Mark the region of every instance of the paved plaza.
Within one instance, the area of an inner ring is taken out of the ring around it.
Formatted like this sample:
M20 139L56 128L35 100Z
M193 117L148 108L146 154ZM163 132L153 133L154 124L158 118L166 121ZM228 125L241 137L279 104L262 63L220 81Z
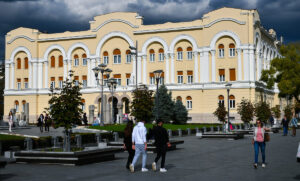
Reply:
M149 180L153 181L158 180L176 180L192 181L196 180L223 181L258 181L262 180L267 181L279 181L300 180L300 163L296 162L296 153L300 137L299 129L297 137L283 136L281 132L277 134L271 134L271 142L267 143L266 154L267 168L262 168L254 169L252 165L254 153L250 136L239 140L217 139L200 139L194 136L187 136L174 139L182 139L186 142L182 145L178 145L178 149L167 153L166 163L167 173L154 172L150 170L151 164L154 159L155 154L148 154L147 166L150 172L144 173L140 172L141 164L141 159L136 167L136 173L131 173L125 169L125 165L127 157L127 152L116 154L117 159L113 161L92 164L81 166L46 165L36 164L8 164L6 168L0 170L0 180L3 181L67 181L91 181L96 180L123 181ZM262 161L260 156L259 161Z

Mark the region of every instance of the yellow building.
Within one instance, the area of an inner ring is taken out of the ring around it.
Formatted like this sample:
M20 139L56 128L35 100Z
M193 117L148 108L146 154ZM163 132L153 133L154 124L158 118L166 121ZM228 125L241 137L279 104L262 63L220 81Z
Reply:
M21 27L8 32L6 36L5 73L5 115L12 108L16 108L19 115L23 110L23 104L29 103L30 122L35 122L39 114L48 106L49 88L52 84L58 87L62 85L62 81L66 79L69 70L75 70L75 79L84 84L82 91L85 104L84 111L88 113L89 105L95 105L96 115L100 110L100 88L96 86L96 81L92 69L100 63L104 63L112 70L111 77L117 78L119 84L116 89L115 98L115 103L124 104L123 113L127 108L132 98L131 92L135 87L137 77L137 83L148 85L150 90L155 90L153 71L159 69L163 70L163 82L172 93L174 99L180 99L187 108L192 122L213 122L218 120L212 114L217 107L219 100L227 105L227 93L226 84L231 82L230 97L230 114L235 117L235 121L239 121L240 117L236 113L237 105L243 97L249 99L254 102L263 99L267 100L272 107L279 104L278 89L272 90L265 89L263 84L259 81L262 70L268 68L272 59L279 56L278 47L282 43L277 40L275 30L266 31L261 25L260 18L257 10L249 10L229 8L221 8L206 14L200 19L188 22L156 24L152 25L143 25L143 17L136 13L128 12L119 12L96 16L90 23L90 29L85 31L49 34L40 32L38 30ZM136 57L130 56L129 46L136 46L136 40L138 44L137 70L136 66ZM111 100L109 88L105 86L104 91L108 104Z

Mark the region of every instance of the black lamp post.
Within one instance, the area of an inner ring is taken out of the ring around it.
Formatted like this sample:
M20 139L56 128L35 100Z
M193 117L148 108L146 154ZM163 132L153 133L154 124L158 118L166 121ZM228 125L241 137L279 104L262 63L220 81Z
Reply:
M112 70L105 67L108 65L101 63L103 64L97 65L99 66L92 69L94 71L97 84L98 87L99 83L99 79L98 76L100 72L101 74L101 79L102 77L101 84L101 121L104 122L103 111L103 89L104 83L103 76L104 78L103 74L106 73L109 75L112 71Z
M156 116L156 122L158 118L158 107L157 109L158 103L158 95L159 81L161 77L161 75L163 71L161 70L156 70L152 73L154 73L154 75L156 82L156 87L157 85L156 92L156 97L155 101L156 107L156 113L155 118Z
M227 95L228 109L228 119L227 123L228 129L227 127L228 131L229 133L230 131L230 127L229 123L230 119L230 104L229 97L230 89L232 85L231 83L227 83L225 86L227 89Z
M129 54L134 55L135 55L136 63L136 70L135 74L136 82L135 80L136 86L136 90L138 88L137 77L138 72L137 74L138 70L137 72L138 64L138 43L136 40L136 46L135 47L131 46L129 46L130 49L136 51L132 53Z
M111 105L112 103L111 110L111 117L112 115L111 119L111 123L114 123L114 115L113 102L114 98L113 95L114 91L116 88L117 83L116 79L112 78L110 79L109 79L107 84L110 90L111 90L112 96Z

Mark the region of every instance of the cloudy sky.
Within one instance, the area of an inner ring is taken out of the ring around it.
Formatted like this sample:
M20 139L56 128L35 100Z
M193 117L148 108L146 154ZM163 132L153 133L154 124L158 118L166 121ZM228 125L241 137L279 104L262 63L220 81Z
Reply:
M52 33L70 31L86 30L90 27L88 21L92 20L93 16L118 11L126 11L137 12L144 17L144 24L148 24L163 23L169 21L174 22L183 21L187 21L201 18L203 14L208 12L225 6L230 7L248 9L258 9L264 27L268 29L273 27L279 36L283 36L286 43L300 40L300 8L300 0L0 0L0 60L4 60L4 37L7 32L18 27L24 27L33 28Z

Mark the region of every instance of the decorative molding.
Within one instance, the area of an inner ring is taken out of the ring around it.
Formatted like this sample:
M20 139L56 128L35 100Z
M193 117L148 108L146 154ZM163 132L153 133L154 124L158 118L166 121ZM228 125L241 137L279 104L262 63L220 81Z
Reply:
M203 26L206 28L208 28L217 23L223 21L231 21L241 25L245 25L246 23L247 22L237 20L232 18L222 18L215 20L210 23L206 25Z
M180 34L182 35L179 35L172 40L169 50L170 53L174 53L174 48L177 42L181 40L188 40L192 45L193 46L193 50L198 50L198 46L195 39L192 36L184 34Z
M23 35L18 35L20 36L16 36L6 43L9 44L10 44L17 39L22 38L23 38L31 42L34 42L35 40L30 38L30 37Z
M77 42L79 43L74 43L69 49L67 53L67 57L68 59L72 59L71 54L72 56L72 52L77 48L81 48L84 49L84 50L87 55L87 57L90 57L90 52L88 46L81 42Z
M47 38L42 39L38 39L38 42L51 41L65 40L80 39L90 38L94 38L98 35L94 34L91 34L93 35L81 35L75 36L63 37Z
M31 61L32 57L32 56L29 50L27 50L29 49L23 46L20 46L16 48L12 51L10 58L10 62L14 62L14 58L17 53L23 51L27 54L29 61Z
M56 49L60 51L62 53L63 59L66 59L66 53L64 49L61 45L55 44L54 45L50 45L47 49L44 54L44 61L48 61L48 56L51 51Z
M210 44L210 48L213 49L215 49L215 45L218 39L224 36L229 36L233 38L237 46L236 48L240 48L241 44L240 38L233 32L225 30L225 31L218 32L212 39Z
M162 29L146 30L135 31L132 33L136 34L139 34L154 33L162 32L173 31L188 30L203 29L203 28L202 24L201 26L196 26L184 27L168 28Z
M128 25L133 28L137 28L140 26L134 25L128 21L120 19L111 19L109 20L108 20L99 25L97 28L93 29L92 28L92 32L96 32L100 29L107 24L111 23L112 22L120 22Z
M159 37L155 36L157 37L152 37L145 41L145 43L143 45L142 50L142 54L147 54L146 49L147 51L147 48L150 44L154 42L158 42L163 45L164 51L167 52L168 50L168 46L166 42L163 38Z

